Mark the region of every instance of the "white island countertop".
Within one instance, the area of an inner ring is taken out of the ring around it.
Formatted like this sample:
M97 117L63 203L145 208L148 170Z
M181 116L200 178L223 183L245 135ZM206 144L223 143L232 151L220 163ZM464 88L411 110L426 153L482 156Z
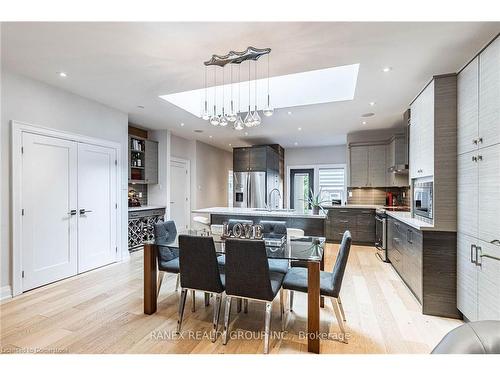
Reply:
M265 209L247 208L225 207L211 207L209 208L198 209L192 210L192 213L211 214L245 216L268 217L289 217L302 218L321 219L325 219L326 215L320 211L320 214L313 214L312 211L300 212L292 210L272 210L270 211Z
M412 217L410 212L392 211L386 211L387 215L392 217L414 228L422 231L427 230L435 230L434 225Z

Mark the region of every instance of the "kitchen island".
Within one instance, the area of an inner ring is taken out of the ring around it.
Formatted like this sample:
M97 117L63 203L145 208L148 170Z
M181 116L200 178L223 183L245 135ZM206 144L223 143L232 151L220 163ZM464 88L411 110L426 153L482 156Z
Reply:
M284 221L288 228L295 228L304 230L305 235L310 236L324 236L324 227L326 216L324 213L314 214L310 211L300 212L294 210L282 209L269 210L261 208L247 208L225 207L212 207L193 210L192 212L198 214L210 215L210 224L221 224L231 219L252 220L255 225L263 220Z

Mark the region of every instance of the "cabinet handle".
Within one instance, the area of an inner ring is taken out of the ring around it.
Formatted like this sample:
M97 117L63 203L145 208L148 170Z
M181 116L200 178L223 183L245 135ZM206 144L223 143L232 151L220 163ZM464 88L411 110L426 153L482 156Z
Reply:
M482 155L478 155L477 159L479 160L477 161L482 161L483 159Z
M473 144L477 145L478 143L478 139L473 139Z
M476 246L476 260L475 264L478 266L482 266L481 258L482 256L482 248L480 246Z
M77 214L77 210L76 209L72 209L68 214L72 216Z
M494 245L500 246L500 240L496 239L489 242Z
M484 138L480 137L479 136L478 143L483 143L483 139Z
M483 258L483 257L485 258L489 258L495 260L500 261L500 258L492 255L487 254L483 254L481 253L480 257ZM483 263L478 264L480 265Z
M473 162L477 162L477 157L476 156L472 156L472 160Z
M476 264L476 261L474 259L474 254L476 249L476 245L475 244L471 244L470 249L470 259L471 263Z

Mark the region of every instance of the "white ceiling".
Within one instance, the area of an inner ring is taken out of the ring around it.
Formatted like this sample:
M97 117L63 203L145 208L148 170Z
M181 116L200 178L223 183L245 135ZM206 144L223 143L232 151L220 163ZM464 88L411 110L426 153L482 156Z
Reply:
M293 147L297 141L299 147L340 144L345 143L347 132L394 127L400 123L403 111L432 75L457 71L483 46L500 31L500 23L338 23L189 23L2 23L2 64L11 70L95 100L128 113L131 122L155 129L171 129L173 133L187 138L198 139L223 148L262 142L279 143L286 147ZM207 122L157 97L161 95L202 88L204 84L203 62L215 53L224 54L231 50L243 50L248 46L271 49L271 75L275 76L359 63L359 73L354 100L292 108L290 116L287 109L278 110L271 118L264 118L262 126L248 130L248 136L227 128L214 128ZM375 112L364 126L360 117L365 112ZM63 79L56 74L60 71L67 72L68 77ZM386 65L394 69L388 73L381 72ZM195 129L205 130L202 134L193 133ZM372 108L368 103L373 101L377 103Z

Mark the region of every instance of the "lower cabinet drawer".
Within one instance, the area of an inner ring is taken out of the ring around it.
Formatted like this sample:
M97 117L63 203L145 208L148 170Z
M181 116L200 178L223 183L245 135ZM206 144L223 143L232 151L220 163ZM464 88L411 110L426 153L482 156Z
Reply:
M402 259L401 253L395 248L394 248L387 254L389 255L389 259L393 266L398 272L401 276L403 274Z

